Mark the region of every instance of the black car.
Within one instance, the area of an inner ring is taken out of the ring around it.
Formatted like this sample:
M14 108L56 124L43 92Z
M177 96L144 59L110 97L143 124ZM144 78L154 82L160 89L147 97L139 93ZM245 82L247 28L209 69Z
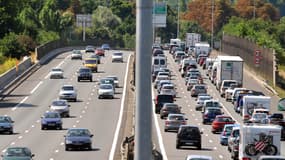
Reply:
M206 110L202 112L202 123L204 124L208 123L212 123L217 115L222 115L223 113L220 108L216 107L208 107L205 109Z
M93 135L90 133L88 129L82 128L69 128L67 134L63 137L65 137L65 150L67 151L71 149L86 149L91 150L92 148L92 139Z
M182 146L196 146L200 151L201 147L201 137L202 131L201 133L198 127L199 126L187 125L181 125L178 131L176 139L176 148L178 149Z
M154 99L155 103L155 113L160 113L161 108L163 107L164 103L173 103L174 101L174 99L172 95L158 94L156 97L155 101Z
M78 72L77 79L78 83L79 82L82 80L90 80L88 81L92 82L92 70L89 68L80 68Z

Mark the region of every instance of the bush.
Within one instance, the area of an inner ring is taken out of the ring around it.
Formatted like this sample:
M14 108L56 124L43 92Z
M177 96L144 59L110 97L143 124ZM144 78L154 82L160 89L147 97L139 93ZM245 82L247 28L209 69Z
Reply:
M15 66L16 66L18 60L14 58L9 58L2 64L0 64L0 75L4 73Z
M20 59L20 57L21 57L26 54L25 50L21 45L18 40L18 35L16 35L16 34L12 32L8 34L1 40L0 41L0 52L3 56L8 57L10 57Z
M39 32L36 39L38 40L36 41L40 44L44 44L48 42L60 39L59 35L58 34L58 33L51 31L46 31L43 30L39 31Z

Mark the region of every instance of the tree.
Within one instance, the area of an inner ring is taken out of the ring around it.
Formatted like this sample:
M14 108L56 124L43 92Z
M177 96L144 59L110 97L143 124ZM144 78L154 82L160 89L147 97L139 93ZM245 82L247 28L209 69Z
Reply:
M39 20L43 28L44 29L48 31L48 30L58 32L60 28L60 13L57 7L58 5L56 1L57 0L47 0L44 5L41 11L40 12L39 16Z
M5 36L1 41L0 39L0 52L3 56L8 57L20 59L21 56L26 54L25 50L24 49L18 41L18 36L13 32L11 32Z
M32 37L32 38L36 38L37 32L41 25L39 22L37 15L34 9L29 6L26 6L20 13L18 17L19 17L20 24L23 26L22 34L23 33Z
M191 2L190 2L188 6L188 11L184 14L183 19L185 20L197 22L205 31L210 32L211 32L212 16L212 5L211 1L207 0L196 0ZM229 19L229 17L233 16L235 13L228 0L218 0L220 1L215 0L214 3L215 3L214 12L214 30L215 32L219 31L223 24L227 23Z
M255 14L255 18L261 18L265 20L275 20L275 21L279 19L279 11L270 3L266 3L265 1L261 0L240 0L236 2L235 8L236 12L242 17L247 19L251 19L254 18L254 14Z

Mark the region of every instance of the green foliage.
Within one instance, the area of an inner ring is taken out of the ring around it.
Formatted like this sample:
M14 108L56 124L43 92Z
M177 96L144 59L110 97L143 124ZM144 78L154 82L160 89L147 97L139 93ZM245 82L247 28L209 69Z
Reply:
M37 38L36 38L38 43L43 44L51 41L60 39L59 35L58 34L58 33L51 31L40 30L38 34Z
M0 52L3 56L7 57L18 58L18 60L21 56L26 54L24 47L22 46L21 45L18 40L18 36L14 33L12 32L8 34L1 40L0 41Z
M16 66L18 60L14 58L5 58L5 59L2 64L1 62L0 64L0 75L4 73L8 70L14 67L15 67L15 64ZM1 61L1 59L2 59L0 55L0 63Z
M247 20L235 17L233 17L229 22L228 24L224 26L223 31L227 34L249 39L257 43L258 45L267 47L268 48L273 48L276 52L280 63L284 64L285 62L284 47L283 49L281 43L280 38L283 38L279 34L285 33L285 29L279 27L281 27L285 25L285 24L282 23L282 19L278 25L274 25L272 22L266 21L260 19L252 20Z
M43 29L53 31L59 31L60 29L60 23L61 19L59 9L58 11L57 5L58 5L56 0L47 0L44 5L41 11L40 12L39 16L39 20L43 28Z
M135 47L136 42L135 37L135 35L125 34L123 37L124 44L125 48L134 49Z

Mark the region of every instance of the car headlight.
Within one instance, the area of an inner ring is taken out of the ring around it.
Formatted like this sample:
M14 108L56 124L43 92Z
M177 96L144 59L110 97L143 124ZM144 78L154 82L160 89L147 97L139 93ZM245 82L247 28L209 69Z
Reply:
M56 121L57 124L62 124L62 121Z
M71 144L73 142L70 140L66 140L65 143L67 144Z
M42 120L42 124L47 124L47 121L46 120Z

